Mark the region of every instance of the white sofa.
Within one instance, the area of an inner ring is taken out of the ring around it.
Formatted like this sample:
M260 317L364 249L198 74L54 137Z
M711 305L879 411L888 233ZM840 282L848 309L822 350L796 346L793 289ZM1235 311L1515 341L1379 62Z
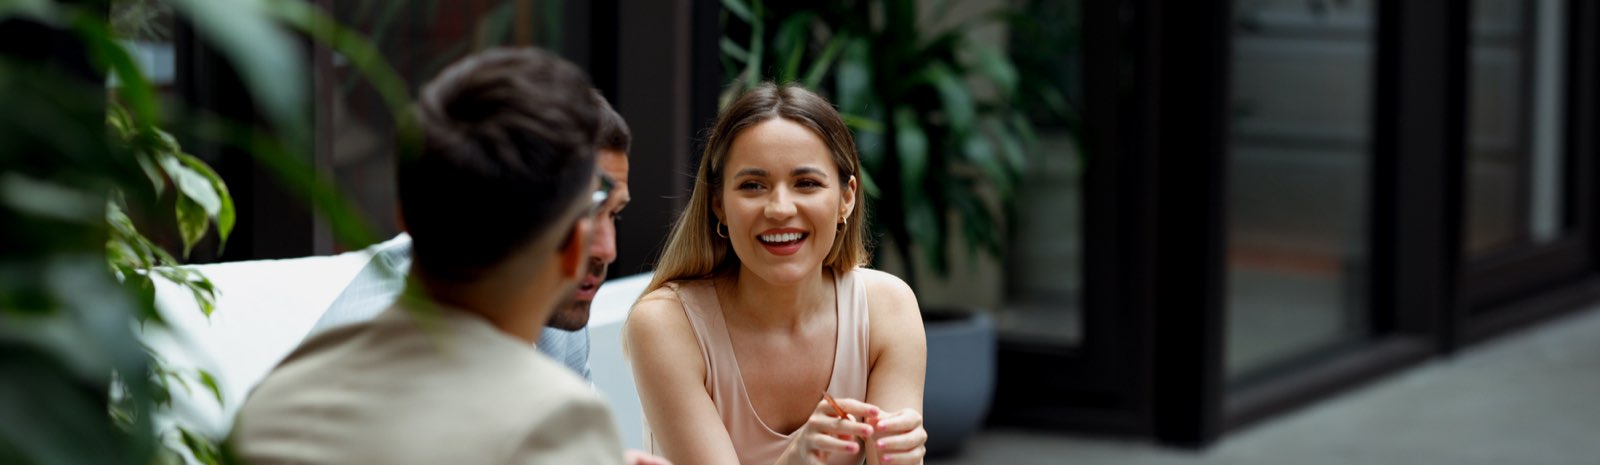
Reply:
M216 438L225 437L238 410L250 390L303 339L330 303L371 258L370 249L338 255L193 266L215 284L219 292L214 313L208 318L202 314L189 291L175 284L157 279L157 306L168 323L168 330L151 329L144 332L144 340L171 370L190 373L201 367L214 375L223 399L220 404L203 385L195 381L188 389L174 388L173 413L162 425L180 424L197 433ZM630 307L648 282L648 274L609 280L597 295L591 314L591 365L595 386L608 399L626 446L639 449L642 441L642 416L630 368L621 354L620 329Z

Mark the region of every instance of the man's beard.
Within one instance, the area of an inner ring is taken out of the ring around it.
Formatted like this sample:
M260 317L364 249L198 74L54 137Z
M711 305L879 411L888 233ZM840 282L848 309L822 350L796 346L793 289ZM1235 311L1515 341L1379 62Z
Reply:
M546 326L567 331L577 331L587 326L589 319L592 300L585 300L581 301L577 299L578 288L574 287L563 297L547 323ZM596 291L603 283L603 279L608 265L597 259L592 259L588 269L590 277L596 277L600 278L596 285Z

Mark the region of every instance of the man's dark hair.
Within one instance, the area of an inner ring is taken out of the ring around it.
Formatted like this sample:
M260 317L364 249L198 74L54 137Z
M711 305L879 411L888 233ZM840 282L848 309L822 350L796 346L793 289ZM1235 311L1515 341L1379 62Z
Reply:
M465 57L444 70L423 88L414 112L424 140L419 155L400 159L397 178L401 214L413 241L414 261L427 276L450 281L471 281L547 232L570 227L577 201L587 203L595 178L594 144L601 114L590 94L590 81L576 66L548 52L532 48L488 50Z
M602 149L616 150L626 154L631 150L631 132L625 120L616 112L612 106L598 90L593 90L593 97L596 101L600 111L597 145Z

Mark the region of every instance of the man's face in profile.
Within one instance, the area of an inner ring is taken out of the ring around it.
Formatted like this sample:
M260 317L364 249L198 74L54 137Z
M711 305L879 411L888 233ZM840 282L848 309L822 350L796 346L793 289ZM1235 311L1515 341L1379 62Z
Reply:
M599 170L612 178L613 186L605 203L594 219L594 235L589 247L590 262L585 276L580 279L578 287L568 303L560 305L552 315L547 326L568 331L580 330L588 324L591 304L606 275L608 266L616 260L616 220L631 198L628 189L628 160L626 154L618 150L600 149L596 157Z

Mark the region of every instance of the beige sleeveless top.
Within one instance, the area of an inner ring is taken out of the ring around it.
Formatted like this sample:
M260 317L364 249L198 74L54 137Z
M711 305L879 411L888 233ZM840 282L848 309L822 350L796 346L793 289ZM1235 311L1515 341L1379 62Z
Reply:
M778 433L766 425L753 408L735 355L715 288L711 279L667 284L677 293L699 343L707 371L705 386L721 417L742 465L772 465L789 444L790 436ZM836 292L837 336L832 375L826 391L836 398L866 399L869 370L869 322L864 284L858 273L852 271L834 278ZM832 455L830 464L852 464L861 462L861 456ZM652 452L659 452L659 447L646 426L646 439Z

